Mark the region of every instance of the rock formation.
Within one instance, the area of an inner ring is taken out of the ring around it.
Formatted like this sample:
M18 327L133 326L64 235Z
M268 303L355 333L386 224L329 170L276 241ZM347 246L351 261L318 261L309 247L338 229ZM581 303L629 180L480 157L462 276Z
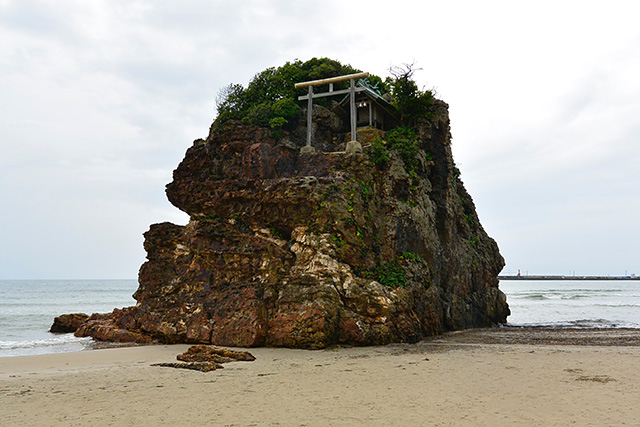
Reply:
M151 366L173 367L174 368L196 370L206 372L223 368L222 364L225 363L243 361L252 361L257 360L252 354L248 352L203 345L195 345L190 347L187 351L177 356L177 360L181 362L162 363L152 364Z
M315 154L300 154L300 148L305 144L306 126L303 120L288 130L277 132L231 120L213 128L205 140L197 140L187 151L166 190L170 202L191 216L186 226L167 223L155 224L144 234L148 261L140 268L136 305L105 315L92 315L75 333L104 340L177 343L202 343L238 347L269 346L320 348L336 344L369 345L418 341L423 337L447 331L505 323L509 311L504 294L498 288L497 276L504 264L495 242L486 234L478 220L473 203L461 181L451 155L448 105L437 100L431 108L431 118L420 119L416 131L419 150L410 157L383 145L384 159L365 142L365 153L345 154L345 121L338 108L313 107ZM370 134L385 136L380 131L369 129Z
M89 316L84 313L73 313L71 314L65 314L54 318L54 321L49 331L49 332L54 333L67 333L74 332L84 323L88 320Z

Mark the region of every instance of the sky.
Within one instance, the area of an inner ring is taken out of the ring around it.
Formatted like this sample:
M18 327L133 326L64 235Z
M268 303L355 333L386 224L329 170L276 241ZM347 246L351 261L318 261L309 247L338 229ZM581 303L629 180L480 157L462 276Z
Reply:
M290 61L328 57L384 77L391 66L413 62L419 69L414 76L421 87L434 90L450 107L454 157L486 231L496 240L507 263L503 274L640 274L640 53L640 3L634 1L494 1L410 1L206 0L0 0L0 279L71 279L134 278L145 259L142 235L152 223L168 221L184 225L189 218L168 202L163 190L194 139L205 137L216 114L214 101L219 90L231 82L246 85L258 71Z

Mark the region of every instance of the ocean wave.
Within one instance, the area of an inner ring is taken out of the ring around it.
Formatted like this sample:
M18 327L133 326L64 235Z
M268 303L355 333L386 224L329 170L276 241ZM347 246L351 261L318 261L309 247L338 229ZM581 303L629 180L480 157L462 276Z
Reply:
M538 301L547 300L575 300L579 299L592 298L592 295L576 294L571 294L547 293L533 293L535 294L530 294L515 296L512 295L508 296L512 299L533 300L540 300Z
M579 294L574 294L572 295L564 295L560 297L560 299L573 300L584 299L588 298L592 298L595 296L591 295Z
M527 294L529 295L521 296L520 299L535 300L546 300L550 298L546 295L542 294Z
M507 326L518 327L554 328L563 329L640 329L640 323L630 322L617 322L604 319L580 319L578 320L574 320L550 322L538 322L516 323L507 322Z
M507 296L509 300L527 300L531 301L554 300L592 300L600 298L603 299L613 299L617 298L622 299L639 299L640 295L636 294L631 295L617 294L580 293L556 293L536 292L538 293L516 294L508 294Z
M518 289L518 290L501 287L500 289L511 295L518 296L526 296L532 294L541 293L549 295L579 294L582 295L603 295L617 294L621 296L635 296L640 295L640 289L623 289L615 288L611 289L597 288L592 289L584 288L568 288L564 289L558 288L542 288Z
M625 308L639 308L640 304L619 303L596 303L598 304L593 304L594 306L599 307L606 307Z
M14 350L54 347L60 347L67 346L71 344L89 344L93 342L93 339L89 337L84 337L80 338L76 337L72 334L63 334L51 338L21 341L0 341L0 352Z

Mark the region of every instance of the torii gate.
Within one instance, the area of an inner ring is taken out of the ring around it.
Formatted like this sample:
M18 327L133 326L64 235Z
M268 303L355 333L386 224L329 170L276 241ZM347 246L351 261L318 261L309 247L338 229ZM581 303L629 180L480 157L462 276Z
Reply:
M316 150L311 146L312 132L312 113L313 99L322 97L347 94L350 94L350 111L351 133L352 141L347 142L346 151L349 153L362 151L362 147L357 141L356 131L357 115L355 100L355 93L365 91L367 88L355 88L355 79L365 78L369 76L369 72L362 72L353 74L318 80L296 83L294 88L299 89L308 87L308 94L303 96L299 96L297 100L308 100L307 115L307 139L306 146L301 149L301 153L312 153ZM350 89L334 91L333 84L348 80L350 81ZM313 86L324 85L329 83L329 92L313 93Z

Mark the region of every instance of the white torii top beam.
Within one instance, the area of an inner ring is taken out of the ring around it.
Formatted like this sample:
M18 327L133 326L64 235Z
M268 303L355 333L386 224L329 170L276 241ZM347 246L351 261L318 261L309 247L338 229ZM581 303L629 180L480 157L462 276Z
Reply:
M323 79L304 82L296 83L294 88L299 89L304 88L310 86L315 86L334 83L340 82L353 79L357 79L369 77L370 74L367 72L361 72L348 75L341 76Z

